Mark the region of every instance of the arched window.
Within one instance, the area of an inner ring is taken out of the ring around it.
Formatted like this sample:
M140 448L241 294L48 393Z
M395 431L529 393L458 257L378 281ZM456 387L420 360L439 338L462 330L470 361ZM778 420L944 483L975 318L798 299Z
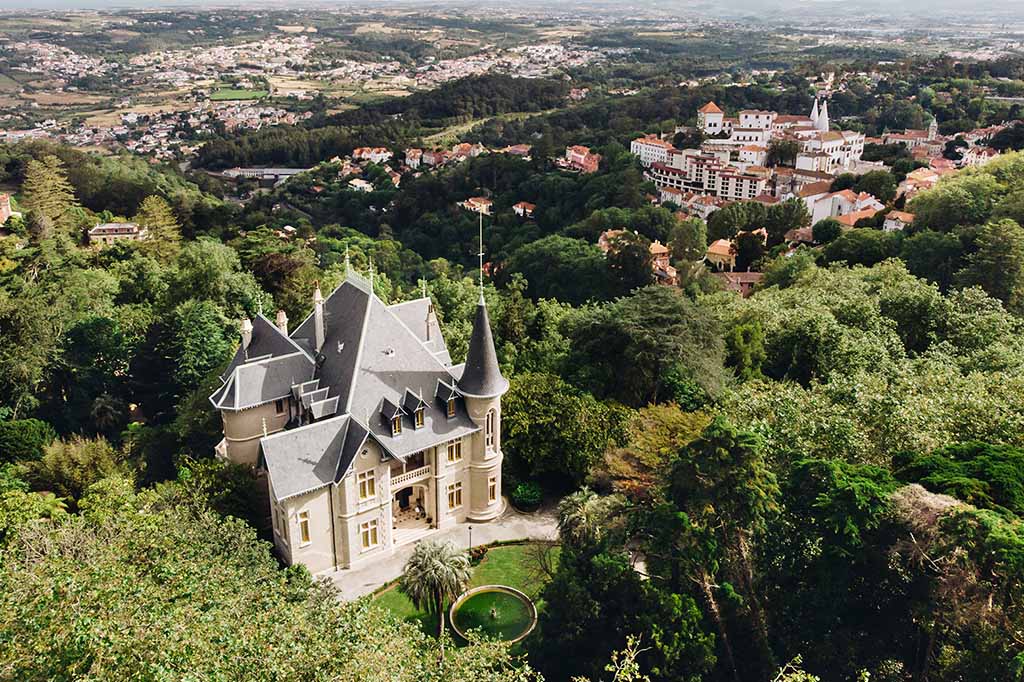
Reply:
M488 450L492 450L494 448L495 440L495 411L492 409L487 412L485 420L485 445Z

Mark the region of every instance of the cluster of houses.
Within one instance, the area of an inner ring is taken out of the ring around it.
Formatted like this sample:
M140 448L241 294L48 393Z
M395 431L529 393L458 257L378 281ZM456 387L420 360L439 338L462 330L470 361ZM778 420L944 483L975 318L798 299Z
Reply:
M651 200L677 207L681 217L692 216L706 219L715 211L734 201L756 201L769 206L796 197L805 203L812 225L826 218L834 219L846 230L869 218L887 231L903 230L914 221L913 213L890 209L872 194L848 189L832 192L833 182L840 173L862 174L887 168L883 163L862 161L865 144L904 144L914 159L929 164L907 174L896 190L904 202L920 191L932 188L944 176L963 167L983 165L999 154L986 143L1009 123L959 134L963 158L954 162L942 156L952 137L940 135L934 119L926 130L908 130L868 139L860 132L832 129L826 100L816 101L809 115L784 115L773 111L745 110L730 118L712 101L697 111L697 129L705 139L697 149L678 149L660 136L651 134L632 140L630 149L645 169L645 176L658 187L658 195ZM723 239L710 243L704 261L723 278L727 287L746 294L760 273L736 273L736 241ZM791 230L785 237L790 246L813 242L811 226ZM773 145L796 152L787 165L768 162ZM675 132L693 132L684 127ZM884 211L884 220L877 218Z
M777 196L792 192L801 185L830 178L840 172L865 172L876 166L861 161L865 142L864 134L852 131L832 130L826 101L819 106L817 100L809 116L781 115L774 111L744 110L735 117L726 117L722 109L710 101L697 111L697 128L707 139L696 149L678 149L656 135L648 135L632 141L630 149L646 168L646 176L660 188L678 190L680 194L706 195L729 201L750 200L767 193ZM787 167L781 174L767 165L771 145L785 141L793 143L797 150L794 167Z
M999 155L998 151L986 145L993 136L1007 127L1008 123L976 129L953 136L939 135L937 122L933 119L926 130L907 129L902 132L887 132L877 139L871 141L886 144L900 144L908 148L912 157L917 160L927 162L931 165L946 166L953 168L976 167L984 165ZM942 156L947 144L955 140L961 140L964 145L961 159L956 162L950 161Z

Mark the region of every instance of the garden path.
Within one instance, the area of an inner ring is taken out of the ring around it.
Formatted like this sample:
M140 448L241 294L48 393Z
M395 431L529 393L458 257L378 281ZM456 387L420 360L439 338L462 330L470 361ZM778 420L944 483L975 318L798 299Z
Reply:
M460 523L448 528L430 533L426 538L450 541L463 548L469 548L471 525L473 547L499 541L524 540L557 540L557 522L554 508L545 508L533 514L522 514L507 504L502 517L486 523ZM343 569L322 574L331 581L338 588L341 600L350 601L373 592L378 588L400 577L406 561L411 554L416 543L410 543L396 548L391 555L353 569Z

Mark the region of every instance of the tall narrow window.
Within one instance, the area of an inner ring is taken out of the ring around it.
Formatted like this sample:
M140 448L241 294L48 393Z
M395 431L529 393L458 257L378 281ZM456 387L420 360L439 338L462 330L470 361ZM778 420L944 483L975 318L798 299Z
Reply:
M392 420L392 435L399 435L402 430L401 415L396 415Z
M416 428L421 428L424 424L424 408L421 407L415 411L415 424Z
M488 480L488 500L492 502L496 501L497 497L497 476L491 476Z
M453 510L462 506L462 482L455 482L457 483L450 484L447 489L448 493L448 504L449 510Z
M447 405L447 414L448 418L453 418L456 414L456 409L455 398L448 398Z
M495 440L495 412L493 409L488 411L485 420L485 445L488 450L492 450L494 448Z
M280 415L284 414L285 410L285 403L283 399L279 399L275 401L275 409L276 415L280 416Z
M454 463L462 460L462 449L461 447L462 443L461 439L454 439L456 440L449 441L447 445L447 459L448 463Z
M309 515L308 511L303 511L298 514L298 518L299 522L301 543L304 545L309 544L311 540Z
M365 500L376 496L375 487L375 472L371 470L357 474L357 478L360 500Z
M378 520L371 520L360 525L361 545L364 550L374 547L378 545Z

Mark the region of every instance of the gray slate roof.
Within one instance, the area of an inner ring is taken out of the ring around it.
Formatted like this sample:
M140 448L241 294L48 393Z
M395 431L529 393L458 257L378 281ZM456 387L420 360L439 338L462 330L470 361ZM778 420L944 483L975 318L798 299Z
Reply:
M502 394L508 389L509 383L501 374L496 355L487 309L482 294L477 307L464 370L459 378L458 387L462 394L475 397L494 397Z
M225 375L226 382L210 399L218 409L240 409L291 394L305 395L317 421L261 439L261 460L267 468L277 497L283 499L341 479L356 451L369 436L389 455L401 460L421 450L480 430L458 400L455 417L447 417L447 405L439 394L439 383L454 387L456 394L498 395L508 387L498 368L485 307L478 307L469 354L477 379L465 391L462 365L452 366L444 340L426 298L388 307L371 293L369 282L358 276L350 277L324 300L324 342L318 354L315 350L315 325L312 313L287 337L262 315L255 320L248 354L239 351ZM424 426L415 429L413 409L402 415L403 432L393 437L386 407L412 406L421 396L424 406Z
M312 354L301 348L285 334L272 322L260 313L252 322L253 328L251 340L248 349L243 349L240 345L224 373L220 376L225 380L234 373L235 368L249 359L270 356L274 357L292 354L298 351L304 352L312 363Z
M347 414L311 424L298 429L284 431L261 439L260 464L267 469L277 502L340 481L367 439L368 433Z

